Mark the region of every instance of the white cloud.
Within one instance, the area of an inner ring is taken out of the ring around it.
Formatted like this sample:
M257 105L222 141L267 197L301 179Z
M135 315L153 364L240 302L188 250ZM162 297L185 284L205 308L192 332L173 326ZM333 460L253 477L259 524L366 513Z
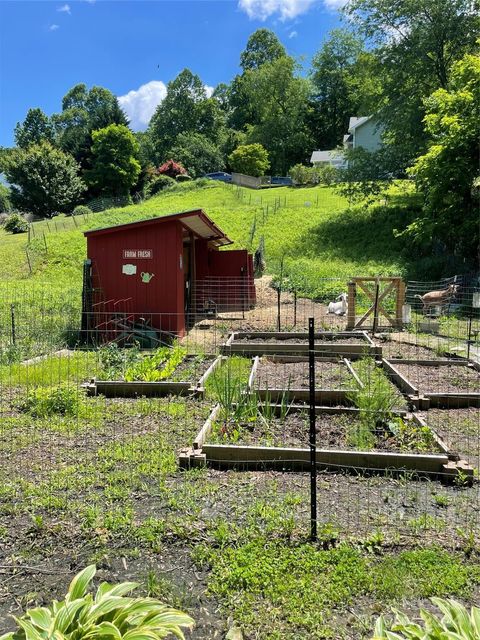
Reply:
M279 14L282 21L292 19L301 14L306 12L316 0L239 0L238 5L240 9L246 12L251 19L258 19L262 21L275 14Z
M297 37L298 35L297 31L294 30L289 33L288 38L291 39Z
M59 25L55 24L51 24L49 27L50 32L51 31L55 31L59 29L60 28Z
M338 10L342 8L347 4L348 0L324 0L324 4L327 9L334 10Z
M167 90L165 83L153 80L140 86L138 90L131 90L125 95L119 97L118 100L120 105L125 111L129 119L134 130L144 130L147 126L156 108L166 96Z
M131 90L127 94L118 97L119 103L126 113L130 121L133 130L144 130L148 125L158 105L162 102L165 97L167 92L167 88L165 82L153 80L142 85L136 90ZM205 85L207 97L211 97L215 87Z
M57 8L57 11L69 14L71 14L71 8L69 4L65 4Z

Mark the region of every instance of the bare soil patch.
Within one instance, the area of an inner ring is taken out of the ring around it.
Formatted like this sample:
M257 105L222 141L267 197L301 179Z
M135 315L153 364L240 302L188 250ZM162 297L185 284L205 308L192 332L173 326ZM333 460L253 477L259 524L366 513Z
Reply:
M233 342L250 342L264 344L277 344L281 345L286 344L297 344L308 345L308 340L304 338L285 338L279 337L265 338L261 338L253 336L248 336L246 337L240 337ZM358 338L350 337L337 337L325 336L327 337L315 338L315 346L320 346L324 344L329 344L336 345L334 344L344 345L348 344L362 346L368 346L367 342Z
M259 363L253 387L276 389L309 389L309 373L308 362L276 362L267 358L262 358ZM355 381L344 363L338 362L328 362L316 360L315 365L315 381L316 389L342 389L347 390L356 388Z
M442 392L449 393L465 393L480 392L480 373L468 366L449 365L433 366L424 366L417 364L397 364L396 367L402 375L408 379L420 392L427 393L438 393Z
M358 450L362 448L391 452L427 451L433 453L438 452L438 448L430 434L425 433L412 423L402 421L398 423L400 427L397 437L387 425L379 426L375 429L371 447L358 446L364 426L358 416L344 413L323 413L316 416L317 447L324 449L347 449ZM307 411L289 413L285 418L273 417L266 418L261 416L253 422L224 422L216 425L213 436L210 441L224 444L228 443L252 446L293 447L309 447L309 419Z

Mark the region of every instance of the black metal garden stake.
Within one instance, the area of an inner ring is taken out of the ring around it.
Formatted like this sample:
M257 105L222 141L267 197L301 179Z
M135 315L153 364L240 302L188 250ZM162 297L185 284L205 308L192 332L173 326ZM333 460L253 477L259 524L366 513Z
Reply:
M11 303L10 307L11 313L11 333L12 343L15 347L16 343L16 335L15 314L15 305Z
M314 318L310 316L309 321L309 415L309 423L310 427L309 432L310 460L310 482L311 504L311 512L310 535L312 541L317 541L317 483L316 460L316 423L315 400L315 339Z

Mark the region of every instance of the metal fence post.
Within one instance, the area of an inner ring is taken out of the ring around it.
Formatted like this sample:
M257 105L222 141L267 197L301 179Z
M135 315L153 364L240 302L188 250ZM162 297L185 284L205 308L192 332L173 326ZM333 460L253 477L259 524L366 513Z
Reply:
M281 285L279 285L277 289L277 331L280 332L281 330Z
M311 541L317 541L317 483L316 460L316 423L315 400L315 339L314 318L310 316L309 321L309 417L309 427L310 467L310 487L311 509L310 532Z
M15 314L15 306L13 303L10 305L11 315L11 331L12 343L15 347L16 343L16 335Z

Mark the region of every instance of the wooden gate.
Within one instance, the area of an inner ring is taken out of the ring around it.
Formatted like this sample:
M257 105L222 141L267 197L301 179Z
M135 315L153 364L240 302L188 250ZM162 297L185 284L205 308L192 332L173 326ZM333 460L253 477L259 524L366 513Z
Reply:
M348 298L347 329L355 329L363 326L369 317L372 317L372 328L375 332L379 327L388 327L401 328L403 323L402 316L402 311L405 300L405 284L400 277L358 277L352 279L348 284ZM356 315L357 305L356 299L358 289L364 293L370 305L359 319ZM391 294L395 294L395 306L393 311L387 310L385 306L386 297Z

